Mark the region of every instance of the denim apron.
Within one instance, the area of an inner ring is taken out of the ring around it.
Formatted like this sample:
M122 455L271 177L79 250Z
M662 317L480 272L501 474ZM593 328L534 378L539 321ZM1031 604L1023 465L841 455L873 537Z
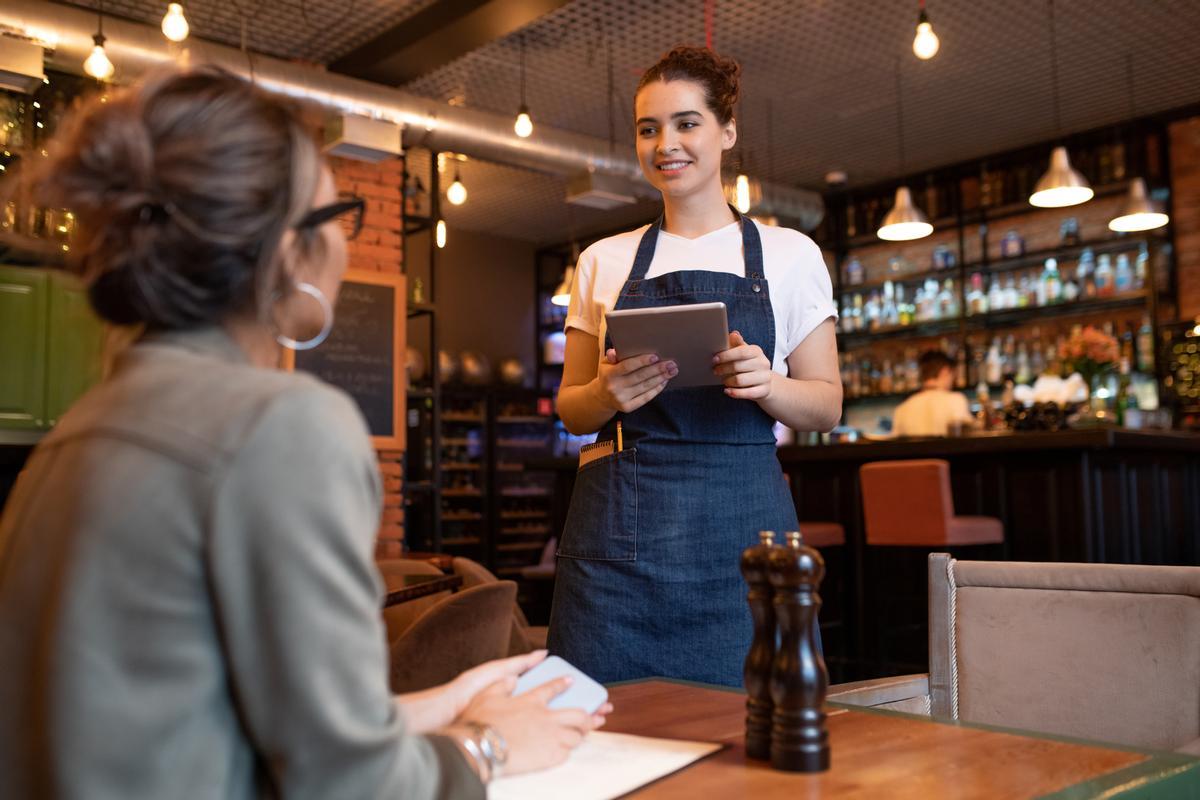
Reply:
M759 530L798 530L794 505L777 458L772 419L755 401L729 398L720 386L669 388L658 397L630 414L619 413L602 428L597 440L615 440L616 421L622 421L624 450L588 463L579 471L558 550L557 573L548 641L549 649L601 682L660 676L739 686L752 629L739 562L742 550L756 542ZM772 359L775 347L774 318L763 267L761 240L755 223L741 216L744 275L698 270L677 271L647 280L662 219L646 230L615 309L631 309L721 301L726 305L729 325Z

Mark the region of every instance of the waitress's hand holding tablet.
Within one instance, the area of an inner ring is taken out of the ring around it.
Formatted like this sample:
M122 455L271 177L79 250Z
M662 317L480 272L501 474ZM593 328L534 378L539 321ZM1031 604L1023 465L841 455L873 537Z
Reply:
M668 388L723 384L724 378L714 372L714 356L731 348L724 302L710 303L609 311L606 315L608 331L618 358L621 362L643 356L656 356L660 362L675 363L679 372L670 379Z

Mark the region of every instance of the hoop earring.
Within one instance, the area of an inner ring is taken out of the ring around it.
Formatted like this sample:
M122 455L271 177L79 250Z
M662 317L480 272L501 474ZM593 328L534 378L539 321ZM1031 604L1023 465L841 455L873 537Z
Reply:
M301 341L295 340L280 333L276 335L276 339L279 344L290 349L299 351L312 349L317 347L325 341L331 331L333 323L333 310L329 301L319 288L310 283L300 282L295 285L295 289L314 298L321 307L324 321L321 330L312 338Z

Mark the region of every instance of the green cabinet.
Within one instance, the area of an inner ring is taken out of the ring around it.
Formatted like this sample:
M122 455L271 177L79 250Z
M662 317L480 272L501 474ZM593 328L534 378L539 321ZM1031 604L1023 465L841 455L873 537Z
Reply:
M60 416L85 390L99 379L103 341L103 326L88 307L85 290L76 279L65 273L33 268L0 266L0 428L12 430L33 430L51 428Z

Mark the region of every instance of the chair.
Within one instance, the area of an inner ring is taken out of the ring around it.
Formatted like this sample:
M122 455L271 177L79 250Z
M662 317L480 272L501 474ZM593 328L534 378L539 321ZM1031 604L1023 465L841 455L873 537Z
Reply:
M925 459L866 463L859 470L863 501L867 544L873 546L939 547L1003 543L1004 538L1003 526L997 518L979 516L958 516L954 514L948 462L940 459Z
M520 655L546 646L548 628L544 626L531 626L514 597L512 608L513 618L509 655ZM497 577L476 561L463 557L454 557L452 564L453 573L463 576L463 588L498 582Z
M859 606L857 617L862 633L873 629L875 641L874 663L878 674L909 671L926 662L922 637L911 634L923 630L927 614L924 590L925 557L930 550L985 545L1003 545L1004 533L1001 521L992 517L954 515L949 463L941 458L866 463L859 470L865 528L864 577L862 583L871 602ZM902 548L921 548L923 553L904 553ZM906 649L904 645L916 643L916 648Z
M957 561L944 552L929 556L929 673L832 686L827 699L837 702L927 714L937 717L1200 755L1200 567Z
M465 589L441 600L418 619L391 645L391 666L390 679L392 691L398 693L422 690L446 683L467 669L508 654L512 623L512 608L516 594L516 584L511 581L498 581Z
M840 523L821 521L803 521L798 524L804 543L811 547L818 549L841 546L845 545L845 533L844 528Z
M432 595L403 603L383 609L383 615L389 643L393 642L422 615L441 600L450 595L450 591L443 591ZM442 571L428 562L414 559L381 559L376 562L385 584L390 589L392 585L391 578L409 575L443 575Z

